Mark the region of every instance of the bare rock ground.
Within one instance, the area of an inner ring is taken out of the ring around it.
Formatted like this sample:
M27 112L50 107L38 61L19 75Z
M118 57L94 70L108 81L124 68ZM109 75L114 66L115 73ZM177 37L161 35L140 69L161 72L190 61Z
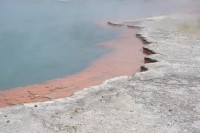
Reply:
M151 62L143 66L147 71L137 73L131 77L124 76L105 81L101 85L88 88L76 93L71 97L40 103L34 103L4 108L0 109L0 133L53 133L57 132L62 133L111 133L109 132L118 133L200 133L200 51L200 16L180 15L178 16L167 16L130 21L121 23L125 26L134 27L142 27L138 36L142 39L145 44L145 48L156 54L149 55L146 59Z

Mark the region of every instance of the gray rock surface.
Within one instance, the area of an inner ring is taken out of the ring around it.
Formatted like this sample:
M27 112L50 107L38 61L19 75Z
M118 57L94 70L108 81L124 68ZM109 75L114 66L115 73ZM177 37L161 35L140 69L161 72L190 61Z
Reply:
M118 133L200 133L200 51L200 25L199 16L194 16L183 15L179 16L168 16L131 21L122 23L123 25L136 26L142 27L140 34L147 42L152 42L146 44L145 48L152 50L156 53L147 57L153 59L159 62L146 64L143 66L149 70L137 73L131 77L124 76L105 81L101 85L85 89L76 93L71 97L40 103L34 103L4 108L0 109L0 133L53 133L57 132L62 133L111 133L109 132ZM184 17L184 21L183 28L181 27ZM196 22L191 25L192 21Z

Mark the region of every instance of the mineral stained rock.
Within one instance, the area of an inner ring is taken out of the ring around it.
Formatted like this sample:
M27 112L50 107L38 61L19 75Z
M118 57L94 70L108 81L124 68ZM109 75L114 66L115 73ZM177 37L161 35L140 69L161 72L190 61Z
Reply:
M142 27L139 35L148 42L144 47L154 52L156 54L149 55L148 59L155 60L155 62L146 64L143 66L147 71L137 73L130 77L124 76L105 81L101 85L85 89L76 93L71 97L40 103L34 103L4 108L0 109L0 133L7 133L53 133L57 132L62 133L97 133L158 133L200 133L200 51L200 17L198 16L180 15L182 16L167 16L143 19L121 23L124 25L131 26Z

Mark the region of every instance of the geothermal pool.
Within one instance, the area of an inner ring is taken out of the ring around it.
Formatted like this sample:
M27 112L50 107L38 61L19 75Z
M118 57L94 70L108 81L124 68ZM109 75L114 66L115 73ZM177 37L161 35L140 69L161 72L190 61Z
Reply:
M185 1L173 0L108 0L59 0L1 0L0 3L0 90L4 90L34 84L42 83L46 81L75 74L87 68L95 61L105 55L113 51L112 47L108 47L104 45L98 45L98 44L114 40L127 30L123 28L113 28L104 26L108 20L113 21L118 21L127 20L160 15L188 12L192 12L197 9L195 3ZM139 57L131 57L132 62Z

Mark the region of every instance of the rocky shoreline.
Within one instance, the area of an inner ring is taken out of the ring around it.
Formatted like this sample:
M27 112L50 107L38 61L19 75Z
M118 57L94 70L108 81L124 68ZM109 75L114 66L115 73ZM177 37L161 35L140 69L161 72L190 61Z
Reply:
M100 85L84 89L83 91L77 92L72 96L47 102L35 103L14 106L0 109L0 132L10 133L15 132L25 133L30 132L46 132L50 133L58 132L62 133L67 132L72 133L79 132L107 132L122 133L120 132L130 133L134 132L139 133L196 133L200 132L200 72L199 66L200 62L200 36L199 32L200 26L200 16L182 15L177 16L167 16L151 18L125 22L121 23L120 25L132 27L141 27L141 31L138 35L143 41L145 45L144 49L151 53L146 59L148 63L142 66L143 72L140 72L130 77L126 76L119 77L106 81Z

